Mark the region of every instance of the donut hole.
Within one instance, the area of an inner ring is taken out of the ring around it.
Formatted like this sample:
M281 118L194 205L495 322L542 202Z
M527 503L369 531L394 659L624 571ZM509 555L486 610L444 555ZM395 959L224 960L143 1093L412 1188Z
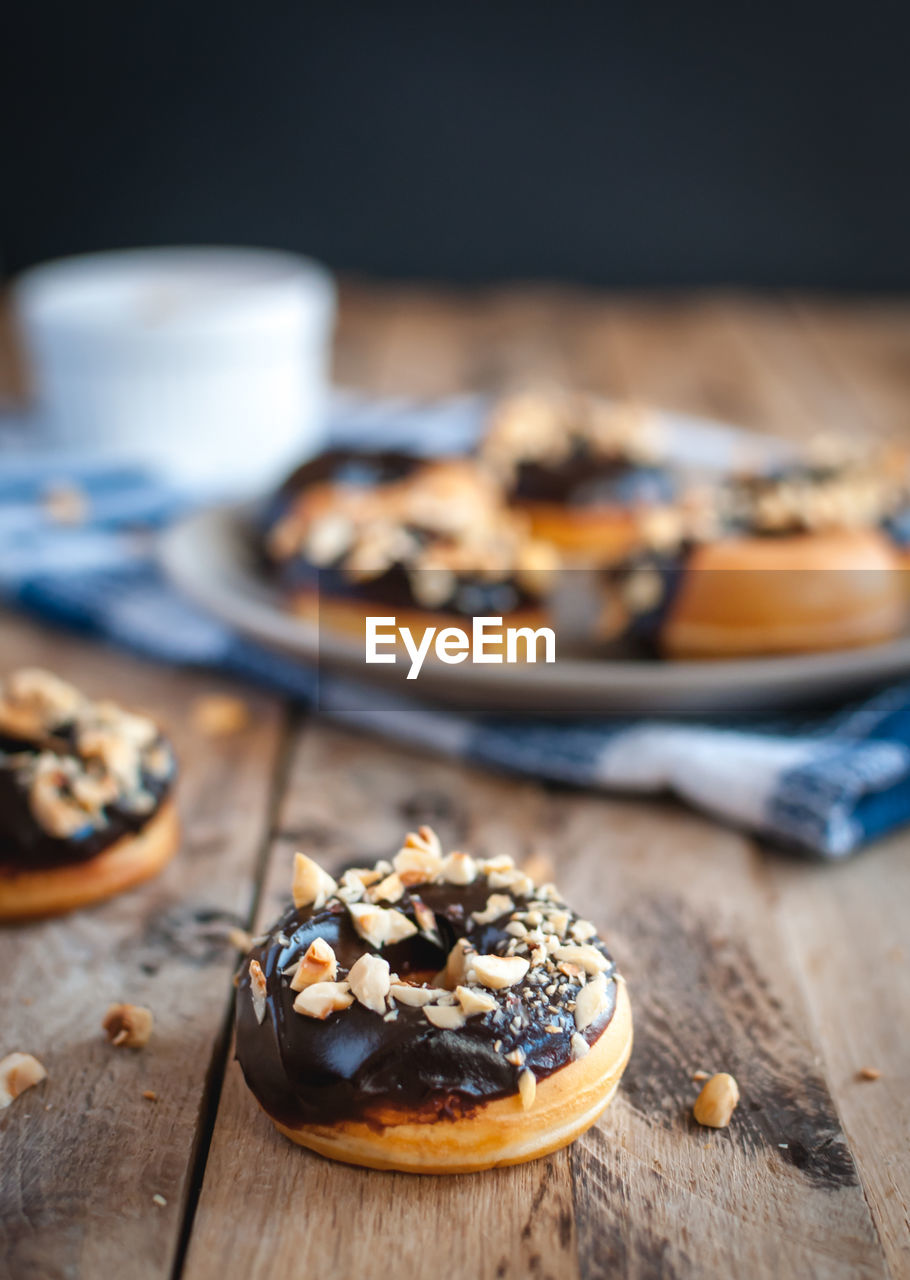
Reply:
M385 958L389 961L391 972L398 974L398 980L407 985L441 985L436 980L445 968L449 950L445 948L445 936L441 934L443 946L422 934L408 939L384 951Z
M442 975L439 969L412 970L398 975L399 984L410 986L439 986L443 985L441 981Z

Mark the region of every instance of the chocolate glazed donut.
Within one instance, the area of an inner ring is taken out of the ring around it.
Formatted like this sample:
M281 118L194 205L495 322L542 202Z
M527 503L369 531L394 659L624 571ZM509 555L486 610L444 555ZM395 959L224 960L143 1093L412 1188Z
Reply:
M337 883L302 853L295 856L294 905L254 946L243 967L237 998L237 1057L252 1093L280 1131L302 1145L345 1162L417 1172L466 1172L529 1160L565 1145L591 1125L613 1096L631 1049L631 1016L625 986L596 930L566 907L552 885L537 886L506 857L480 862L461 852L443 857L436 834L421 827L390 862L346 872Z
M641 525L645 547L623 567L607 574L601 628L604 639L628 635L651 643L660 653L673 658L715 658L808 653L886 643L901 634L907 623L906 575L888 520L900 494L886 473L870 469L810 469L793 466L779 474L729 478L714 488L689 494L687 505L653 511Z
M61 913L117 893L155 874L177 852L178 824L171 794L176 769L172 750L152 720L125 711L110 702L92 702L71 685L46 670L21 669L0 685L0 921Z
M529 520L533 535L556 546L570 564L601 566L617 564L637 546L641 512L674 500L679 490L679 477L668 463L663 430L658 416L633 403L610 402L594 395L551 388L545 391L528 389L505 396L492 410L479 455L502 483L511 506Z
M498 484L475 461L467 458L427 460L396 453L366 453L338 450L320 456L297 470L265 509L258 544L261 561L280 586L289 610L333 633L363 637L367 617L394 615L398 624L421 632L429 623L440 629L461 624L475 616L508 616L511 624L536 628L548 622L545 600L560 560L553 548L530 537L526 522L507 508Z

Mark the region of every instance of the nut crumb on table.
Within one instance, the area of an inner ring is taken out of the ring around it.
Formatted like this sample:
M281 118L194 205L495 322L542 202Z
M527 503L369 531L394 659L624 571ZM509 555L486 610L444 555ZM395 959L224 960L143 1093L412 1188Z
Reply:
M23 1092L44 1080L47 1076L46 1068L32 1055L20 1052L14 1052L5 1056L0 1062L0 1109L7 1107Z
M693 1107L694 1118L699 1124L714 1128L723 1128L729 1124L740 1097L737 1083L733 1076L722 1072L714 1075L706 1081Z
M192 705L192 720L195 728L206 737L216 738L230 736L243 730L249 723L249 709L243 700L235 696L222 694L209 694L197 698Z
M150 1037L154 1021L152 1011L145 1007L126 1003L110 1005L103 1020L102 1025L111 1043L117 1047L140 1048L146 1044Z

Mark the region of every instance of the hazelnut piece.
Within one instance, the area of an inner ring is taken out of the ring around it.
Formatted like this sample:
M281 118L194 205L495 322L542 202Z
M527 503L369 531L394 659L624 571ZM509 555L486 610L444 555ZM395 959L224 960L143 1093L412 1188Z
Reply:
M148 1008L127 1003L110 1005L101 1024L112 1044L119 1047L140 1048L146 1044L150 1037L154 1021L152 1012Z
M14 1052L5 1056L0 1062L0 1109L7 1107L20 1094L46 1078L47 1073L41 1062L28 1053Z
M740 1097L737 1082L731 1074L721 1072L714 1075L706 1081L693 1107L694 1118L701 1125L716 1128L723 1128L729 1124Z

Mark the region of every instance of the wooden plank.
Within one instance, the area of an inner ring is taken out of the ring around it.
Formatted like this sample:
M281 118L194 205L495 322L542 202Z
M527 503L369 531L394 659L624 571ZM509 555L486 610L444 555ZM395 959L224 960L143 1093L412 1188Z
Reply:
M7 989L0 1052L31 1051L47 1066L49 1080L0 1113L0 1274L13 1280L114 1276L164 1277L174 1263L210 1086L220 1076L231 973L236 957L225 937L229 923L247 920L253 899L257 858L266 830L272 774L281 735L281 713L272 700L250 696L251 724L241 734L218 740L202 738L188 717L193 697L219 687L216 680L147 665L4 617L0 623L0 671L25 663L49 665L91 693L147 709L165 724L175 743L181 766L179 801L184 827L183 850L160 878L107 903L56 921L0 930L0 962ZM149 1006L156 1016L153 1038L143 1051L116 1050L108 1044L99 1024L109 1003L124 1000ZM142 1097L145 1089L157 1093L155 1103Z
M230 1274L257 1276L293 1274L302 1257L312 1274L328 1278L355 1276L379 1280L391 1270L402 1280L436 1274L455 1277L557 1276L569 1280L577 1274L569 1160L566 1152L524 1166L471 1176L432 1178L360 1170L329 1162L279 1138L244 1086L237 1064L232 1062L220 1105L184 1274L186 1280ZM453 767L327 729L308 729L299 745L266 881L259 924L264 926L288 903L292 849L302 847L331 868L389 853L409 826L432 820L444 836L480 847L479 833L487 850L516 848L533 840L533 788L477 779Z
M816 868L755 852L747 842L673 806L556 795L321 729L302 739L269 873L262 920L286 897L289 854L297 842L333 863L383 853L414 822L432 820L449 840L523 853L546 841L565 863L559 875L574 899L594 901L631 981L639 1037L624 1091L599 1128L568 1154L519 1170L441 1182L346 1170L300 1152L275 1136L232 1068L227 1073L186 1274L295 1274L303 1257L325 1276L381 1273L407 1242L401 1274L693 1275L882 1274L882 1257L837 1123L839 1114L893 1275L907 1274L907 1092L906 836L843 868ZM217 1054L232 957L201 936L199 907L242 914L250 900L268 790L256 759L275 759L276 708L257 699L267 718L240 740L201 745L185 722L186 701L210 682L160 672L15 625L0 635L0 658L74 662L94 688L160 706L176 727L184 761L193 860L146 889L58 925L0 933L7 970L54 989L54 1004L12 1005L9 1048L30 1047L48 1062L52 1080L4 1114L0 1268L13 1274L163 1274L171 1269L190 1173L208 1062ZM494 388L533 372L800 436L820 425L887 433L906 420L910 309L905 304L856 307L712 297L615 299L574 291L528 289L482 294L353 289L343 299L338 374L374 391L434 395L471 387ZM742 1107L729 1131L705 1135L688 1121L696 1066L730 1066L744 1085ZM154 1054L114 1055L99 1037L97 1009L124 995L149 1002L160 1016ZM74 974L86 962L97 972L97 999ZM877 1082L856 1082L856 1067L867 1062L884 1072ZM162 1210L150 1202L159 1189L170 1203ZM163 1101L140 1100L150 1086Z
M671 822L662 806L628 805L586 798L567 803L559 797L541 826L559 831L559 846L574 852L559 875L569 899L604 904L592 917L604 925L627 974L635 1010L636 1044L621 1097L595 1131L572 1149L583 1275L655 1274L718 1276L882 1275L881 1253L857 1175L806 1025L806 1011L771 912L762 860L743 839L695 815L675 814ZM713 1132L698 1128L690 1114L699 1085L690 1078L696 1069L730 1071L739 1083L743 1100L728 1130Z
M773 878L778 897L777 914L787 938L789 958L802 984L816 1037L821 1045L840 1114L892 1272L895 1277L910 1274L910 1037L910 932L907 921L907 904L910 900L910 839L904 832L845 865L808 871L781 859L773 864ZM866 1066L882 1072L879 1080L864 1080L859 1073Z
M596 326L589 329L587 343L611 351L613 375L622 391L679 407L781 431L798 438L820 430L841 429L855 434L858 426L887 435L889 423L875 420L869 403L895 403L881 394L882 361L879 344L871 344L877 358L873 373L864 380L857 367L865 326L860 324L849 359L843 343L838 350L839 376L832 376L832 364L808 337L813 309L741 300L732 306L716 299L701 299L671 308L642 306L638 311L608 318L599 336ZM888 1100L882 1092L873 1122L861 1127L870 1140L856 1145L866 1187L879 1223L882 1203L887 1205L888 1223L881 1223L889 1258L896 1268L898 1238L906 1248L906 1198L881 1185L882 1177L906 1183L904 1127L887 1129ZM832 1063L832 1078L843 1113L850 1111L850 1098L840 1099L843 1073L837 1070L837 1035L832 1039L826 1024L843 1032L844 1020L824 1017L825 1000L816 998L841 988L833 954L822 977L815 954L817 991L809 980L810 1013ZM908 347L907 309L890 309L880 323L891 340L891 356L884 368L900 370L898 388L906 378ZM801 918L812 919L817 879L810 868L791 867L790 892L802 906ZM825 925L852 922L861 938L867 935L869 921L857 917L849 894L840 896ZM894 1040L885 1028L884 1012L863 1001L870 1044ZM892 916L884 934L892 951L901 931ZM863 975L879 966L879 956L870 953L856 972ZM773 878L777 863L760 863L759 876ZM856 392L857 385L875 388L864 404ZM871 1110L874 1100L866 1093L863 1106ZM903 1071L888 1055L898 1080ZM902 341L903 360L898 358L895 343ZM888 894L884 882L878 893Z
M910 1022L910 955L907 949L907 906L910 896L910 836L903 831L847 865L806 871L782 859L769 860L769 873L778 901L777 913L788 942L791 962L803 985L814 1030L822 1049L838 1107L893 1275L910 1273L910 1042L905 1031ZM795 390L819 410L838 400L845 420L869 437L909 440L910 424L906 411L910 360L910 323L906 309L880 303L874 307L800 306L795 313L802 332L797 357L789 360L788 375ZM766 350L779 351L780 334L764 332L759 339ZM879 1082L863 1081L857 1074L867 1064L883 1072Z
M381 1276L394 1249L396 1273L406 1280L444 1267L449 1276L576 1275L861 1275L884 1275L881 1250L806 1027L805 1007L785 962L757 860L747 842L677 808L556 793L372 743L340 731L312 727L299 746L263 897L262 924L274 917L287 901L292 849L301 846L331 867L388 853L408 825L431 820L449 845L527 857L548 848L570 901L581 902L604 927L633 990L637 1043L622 1094L595 1131L572 1149L537 1164L465 1178L424 1180L337 1167L276 1138L232 1067L219 1111L185 1272L187 1280L207 1280L231 1265L246 1275L282 1274L303 1253L316 1274ZM733 1126L721 1134L697 1129L689 1114L698 1089L689 1076L697 1067L732 1070L742 1082L743 1104Z

